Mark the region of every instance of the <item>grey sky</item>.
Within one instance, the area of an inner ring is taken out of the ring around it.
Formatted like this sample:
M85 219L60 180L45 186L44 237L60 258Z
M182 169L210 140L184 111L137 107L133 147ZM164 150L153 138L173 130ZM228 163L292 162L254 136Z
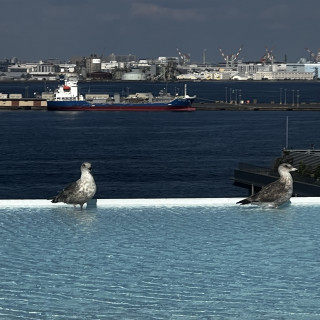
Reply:
M177 56L177 48L186 53L190 53L193 61L202 61L202 51L206 49L206 61L215 63L222 60L219 47L228 54L235 52L243 45L241 56L244 60L259 60L264 53L266 47L272 48L277 60L282 61L286 53L289 62L295 62L301 57L307 57L306 46L315 52L320 48L317 25L319 20L320 4L319 0L176 0L7 0L0 0L1 16L0 22L1 58L17 57L21 59L35 60L53 58L67 60L73 56L87 56L93 53L107 55L112 53L119 54L134 54L141 58L155 58L159 56Z

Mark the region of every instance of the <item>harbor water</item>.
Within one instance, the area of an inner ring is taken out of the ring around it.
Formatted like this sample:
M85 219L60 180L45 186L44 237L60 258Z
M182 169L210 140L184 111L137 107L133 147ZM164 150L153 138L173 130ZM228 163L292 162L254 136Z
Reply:
M281 156L281 151L286 143L286 120L289 116L289 146L296 148L310 148L313 143L316 149L320 145L318 126L320 119L320 112L232 112L224 111L214 112L170 113L144 113L108 112L94 113L73 112L67 113L32 111L2 111L0 115L1 132L0 187L0 199L45 199L51 196L79 177L81 163L86 160L92 163L94 176L98 187L97 198L154 198L235 197L247 195L247 190L233 186L233 171L241 161L264 166L271 166L275 158Z

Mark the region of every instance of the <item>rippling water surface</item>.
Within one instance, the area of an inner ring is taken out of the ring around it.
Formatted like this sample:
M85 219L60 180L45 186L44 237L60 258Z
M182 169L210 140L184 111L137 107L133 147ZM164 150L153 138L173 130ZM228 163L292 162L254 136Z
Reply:
M82 211L68 207L0 209L0 319L298 319L319 319L320 243L319 236L320 220L317 206L291 205L279 210L264 210L251 207L219 206L211 207L182 207L88 208Z

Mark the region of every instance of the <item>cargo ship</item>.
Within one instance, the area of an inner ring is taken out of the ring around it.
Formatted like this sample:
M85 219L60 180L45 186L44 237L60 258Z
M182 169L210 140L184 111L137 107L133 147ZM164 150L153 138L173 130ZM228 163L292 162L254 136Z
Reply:
M160 92L158 96L155 96L151 93L139 93L133 94L123 97L116 93L111 96L108 94L87 94L85 97L79 94L77 78L67 78L54 92L52 98L47 100L47 110L50 111L195 111L195 107L191 106L196 97L197 96L190 97L187 93L187 87L185 84L184 92L184 96L173 96L165 92Z

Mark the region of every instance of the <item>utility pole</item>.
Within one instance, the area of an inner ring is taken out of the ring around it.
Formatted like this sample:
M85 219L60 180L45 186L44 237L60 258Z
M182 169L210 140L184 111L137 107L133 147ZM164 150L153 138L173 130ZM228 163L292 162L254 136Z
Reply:
M286 98L287 96L287 89L283 89L285 90L284 95L284 103L286 106L287 102Z
M294 106L294 94L295 90L292 90L292 106Z

